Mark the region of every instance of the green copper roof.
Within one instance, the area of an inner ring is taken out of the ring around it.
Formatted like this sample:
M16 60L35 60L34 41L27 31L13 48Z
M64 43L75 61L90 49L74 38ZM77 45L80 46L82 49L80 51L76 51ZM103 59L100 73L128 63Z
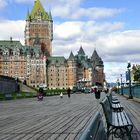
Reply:
M100 59L99 55L98 55L96 50L95 49L91 57L93 60L98 59Z
M37 54L41 55L41 49L37 47L27 46L23 46L20 41L8 40L0 40L0 52L2 52L6 49L10 51L8 52L12 52L15 48L18 48L19 49L21 54L24 55L30 54L29 55L33 54Z
M49 19L52 20L52 15L50 10L49 13Z
M102 60L97 53L97 51L95 49L91 57L91 61L95 63L96 66L103 66L103 61Z
M49 16L45 11L40 1L41 0L36 0L34 4L34 6L30 14L28 12L27 16L27 20L39 20L37 19L44 20L50 20Z
M57 66L66 65L66 60L63 56L61 57L57 56L59 57L48 57L48 65L49 65L53 64Z
M78 55L85 55L85 53L81 45L79 52L78 50Z
M22 47L22 43L21 45L20 41L6 40L0 40L0 48L6 48L4 47L9 48L10 48L18 46L18 47Z
M69 57L68 60L70 61L74 61L75 59L74 54L73 56L73 52L71 52Z

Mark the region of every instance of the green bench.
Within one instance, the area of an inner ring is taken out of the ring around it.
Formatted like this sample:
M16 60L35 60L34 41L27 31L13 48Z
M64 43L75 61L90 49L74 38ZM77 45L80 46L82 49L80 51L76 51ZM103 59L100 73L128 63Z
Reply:
M37 93L33 93L32 96L33 97L37 97Z
M5 100L10 100L14 98L12 95L13 94L7 93L9 94L5 94Z
M121 111L117 112L113 112L112 109L111 109L108 101L107 98L104 98L101 102L101 103L103 110L106 120L107 126L107 136L109 137L110 134L112 134L116 137L114 138L124 138L122 137L127 136L130 140L131 138L131 133L133 128L133 124L126 112L124 110L120 112Z
M112 100L112 96L111 98L112 95L111 94L106 96L108 100L110 107L113 111L123 111L123 107L117 99L113 100L115 101L115 104Z
M94 117L90 122L86 128L83 132L79 140L107 140L107 136L103 123L102 118L99 112L97 112Z
M25 97L29 97L28 98L32 97L32 94L28 93L25 93Z
M21 93L17 93L16 96L16 98L23 98L24 97Z

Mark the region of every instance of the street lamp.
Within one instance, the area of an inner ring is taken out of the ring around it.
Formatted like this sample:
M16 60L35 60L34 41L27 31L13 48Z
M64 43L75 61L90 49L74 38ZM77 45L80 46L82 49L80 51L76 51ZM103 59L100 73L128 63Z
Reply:
M118 95L119 93L119 79L117 79L117 85Z
M131 67L131 64L132 63L128 62L127 69L128 69L129 81L129 99L133 99L132 93L131 90L131 75L130 71Z
M121 80L121 95L123 95L123 87L122 78L122 74L120 74Z

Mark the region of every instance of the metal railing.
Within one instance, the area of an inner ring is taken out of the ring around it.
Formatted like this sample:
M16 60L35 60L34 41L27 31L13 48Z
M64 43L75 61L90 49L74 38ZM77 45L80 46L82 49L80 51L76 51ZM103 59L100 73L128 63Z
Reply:
M138 98L140 99L140 85L134 85L136 86L131 86L131 92L133 97ZM128 87L123 87L123 93L124 95L128 95L129 97L129 95L130 91L129 93L130 88ZM121 89L119 89L120 94L121 93Z

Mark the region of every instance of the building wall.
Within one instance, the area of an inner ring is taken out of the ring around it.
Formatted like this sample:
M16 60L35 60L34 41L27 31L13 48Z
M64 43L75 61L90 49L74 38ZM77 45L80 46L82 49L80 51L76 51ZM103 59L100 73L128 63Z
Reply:
M93 84L99 83L103 85L104 85L105 78L104 69L101 67L96 68L96 71L93 72Z
M29 60L28 63L28 72L26 80L27 78L27 84L31 85L32 86L37 88L41 86L41 87L45 87L47 86L46 79L46 60L43 58L37 57L39 58L33 57L29 57L28 60Z
M67 66L63 65L57 66L55 64L53 65L54 64L50 65L47 69L47 78L48 88L51 89L64 89L68 88L68 71Z
M71 89L75 86L76 86L77 78L77 74L76 76L77 72L77 66L75 61L69 61L68 59L67 63L68 61L68 87L72 88Z
M45 88L47 84L46 81L46 57L43 57L43 56L42 52L41 54L38 48L32 48L31 46L30 50L28 46L21 46L20 42L17 43L13 41L12 42L6 41L0 41L0 46L2 46L0 49L2 53L0 55L0 75L2 75L12 77L16 79L18 78L19 80L23 82L25 79L27 83L27 84L31 86L38 87L42 84ZM23 53L22 54L21 49L23 49ZM11 48L11 43L13 46ZM16 44L14 45L12 44Z
M41 47L43 52L45 53L47 50L49 57L52 53L52 38L53 40L52 36L53 32L52 34L52 21L26 21L25 32L25 45L30 46L34 46L35 39L38 37L39 38L39 42L40 46Z
M11 78L3 76L0 76L0 94L7 94L12 93L16 91L17 91L17 84L15 80Z

